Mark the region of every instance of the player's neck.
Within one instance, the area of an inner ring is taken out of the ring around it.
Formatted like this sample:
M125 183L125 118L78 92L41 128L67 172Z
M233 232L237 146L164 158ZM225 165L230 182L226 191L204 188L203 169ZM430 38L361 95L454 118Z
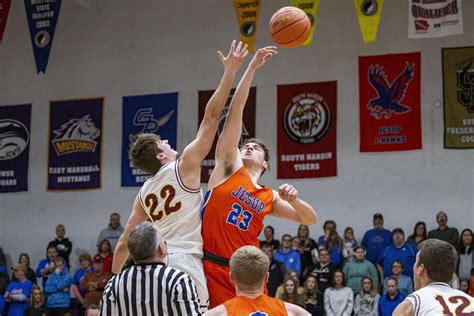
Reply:
M246 163L244 162L245 167L251 178L253 183L254 184L256 188L261 188L261 187L258 183L261 176L261 172L262 172L261 168L254 165L250 163Z
M254 299L264 294L263 289L257 290L242 290L236 289L236 295L238 296L242 296Z

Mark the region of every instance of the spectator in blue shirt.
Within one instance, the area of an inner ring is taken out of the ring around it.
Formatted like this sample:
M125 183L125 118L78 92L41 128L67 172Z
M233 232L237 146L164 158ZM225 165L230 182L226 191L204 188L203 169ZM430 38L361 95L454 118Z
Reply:
M405 268L402 273L407 276L413 279L413 266L416 260L416 254L419 250L412 244L406 242L405 237L404 231L400 228L395 228L393 231L393 244L385 248L381 254L377 263L377 267L379 271L383 276L384 279L392 275L392 265L395 260L400 260Z
M392 243L392 236L391 232L383 227L384 221L382 214L376 213L373 217L373 223L374 229L369 230L365 233L363 238L362 243L366 250L366 259L370 261L375 265L380 255L384 249Z
M405 297L399 293L398 289L397 280L395 277L389 277L387 280L387 293L382 296L379 301L379 316L391 316L396 307L403 301Z
M13 281L8 284L5 295L5 298L11 302L8 312L8 316L23 316L26 308L28 307L32 292L33 283L26 278L27 267L23 264L19 264L12 268L14 270L16 281Z
M392 264L392 269L393 277L397 278L397 283L399 291L402 295L406 297L407 296L413 292L413 282L411 278L407 276L402 274L404 268L403 264L401 260L395 260ZM386 278L384 284L384 288L383 293L385 294L387 291L386 285L388 278Z
M69 272L65 266L65 261L62 257L58 257L54 262L55 263L55 267L53 271L49 276L46 282L45 286L44 291L47 297L47 307L49 316L63 316L68 314L69 310L70 302L69 289L71 282L71 278Z
M42 278L42 286L44 290L45 286L45 285L49 275L54 271L55 267L54 261L58 256L58 252L55 245L51 243L50 243L47 248L47 258L40 261L36 270L36 277L38 278Z
M291 269L296 271L298 275L301 275L301 260L299 252L295 251L291 249L292 237L288 234L283 234L282 239L281 248L277 250L277 251L274 255L274 259L283 263L286 269L287 270Z
M323 225L323 227L324 235L322 235L318 238L317 245L318 243L318 247L323 247L327 249L328 249L329 237L329 235L331 231L335 231L337 230L337 226L334 220L327 220Z
M85 274L93 271L92 264L92 256L88 253L84 253L79 256L79 262L81 267L75 273L72 280L72 290L76 298L75 305L81 315L84 313L83 302L84 304L84 296L85 294L83 290L81 289L80 284Z

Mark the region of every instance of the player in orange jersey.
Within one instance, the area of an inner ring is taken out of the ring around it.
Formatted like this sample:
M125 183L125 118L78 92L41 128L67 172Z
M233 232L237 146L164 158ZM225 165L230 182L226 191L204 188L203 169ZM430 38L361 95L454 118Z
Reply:
M306 316L311 315L301 307L268 296L264 294L264 288L269 276L268 270L270 262L267 256L259 249L253 246L243 246L236 251L232 256L230 260L230 277L235 285L237 296L229 300L204 314L204 316L222 315L257 316L270 315L275 316L286 315L297 316L302 315Z
M299 199L297 190L291 185L285 184L280 186L278 192L259 184L259 179L268 167L269 153L264 143L257 139L248 139L239 151L238 147L241 134L243 112L253 77L257 69L264 65L269 58L276 54L276 47L269 46L258 50L254 56L240 82L232 99L228 116L216 147L216 164L209 181L208 189L203 206L202 215L203 220L202 231L204 246L204 269L207 279L211 308L221 304L225 301L235 296L235 289L229 277L229 257L239 248L246 245L259 246L258 236L263 228L264 217L269 214L303 224L312 224L316 222L316 214L313 208L307 203Z

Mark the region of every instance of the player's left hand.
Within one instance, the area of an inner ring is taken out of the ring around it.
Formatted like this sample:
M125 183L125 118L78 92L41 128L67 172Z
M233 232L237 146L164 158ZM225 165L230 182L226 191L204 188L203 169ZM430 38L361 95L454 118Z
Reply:
M298 191L291 185L286 183L282 185L281 185L278 190L279 196L284 200L288 202L292 202L296 200L298 197Z

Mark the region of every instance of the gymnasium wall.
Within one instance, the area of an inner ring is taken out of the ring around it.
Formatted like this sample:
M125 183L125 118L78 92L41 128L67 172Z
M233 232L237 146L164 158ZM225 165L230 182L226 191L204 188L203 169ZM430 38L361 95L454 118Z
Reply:
M124 1L100 0L100 11L80 7L73 1L63 1L46 74L37 75L23 1L13 0L3 42L0 46L0 105L32 103L29 187L28 193L0 195L0 244L11 260L16 261L20 252L29 252L34 266L44 255L47 242L53 239L56 224L65 223L67 234L74 244L72 261L74 270L78 254L84 250L94 251L98 232L107 225L109 214L114 211L121 213L124 226L138 189L120 188L120 168L122 96L172 92L179 92L178 124L178 149L182 150L193 138L197 129L198 103L198 90L215 89L221 76L222 68L215 52L218 48L226 52L231 39L238 38L238 28L231 1L212 0L196 1ZM322 234L322 223L328 219L336 220L340 233L348 225L353 227L359 240L371 225L372 213L384 213L387 227L401 226L409 234L417 220L425 220L430 230L435 227L435 213L442 209L448 213L450 225L461 229L474 226L474 150L443 150L443 129L441 48L474 45L474 0L463 0L464 34L440 39L408 40L407 35L408 1L385 0L377 41L368 45L363 44L352 0L324 1L320 5L314 43L309 48L283 49L257 74L253 85L257 87L257 135L268 142L272 156L276 156L276 85L281 84L338 80L338 177L290 182L298 188L300 197L311 203L318 212L319 222L311 227L311 236L316 237ZM422 53L422 122L423 150L377 154L359 154L358 56L417 51ZM95 191L56 193L46 192L47 145L49 100L67 99L105 96L103 140L103 189ZM273 12L289 3L282 0L264 0L256 42L257 47L270 44L267 23ZM267 223L275 226L278 239L283 232L296 233L296 224L268 217ZM284 181L276 181L276 164L262 179L269 186L276 188Z

